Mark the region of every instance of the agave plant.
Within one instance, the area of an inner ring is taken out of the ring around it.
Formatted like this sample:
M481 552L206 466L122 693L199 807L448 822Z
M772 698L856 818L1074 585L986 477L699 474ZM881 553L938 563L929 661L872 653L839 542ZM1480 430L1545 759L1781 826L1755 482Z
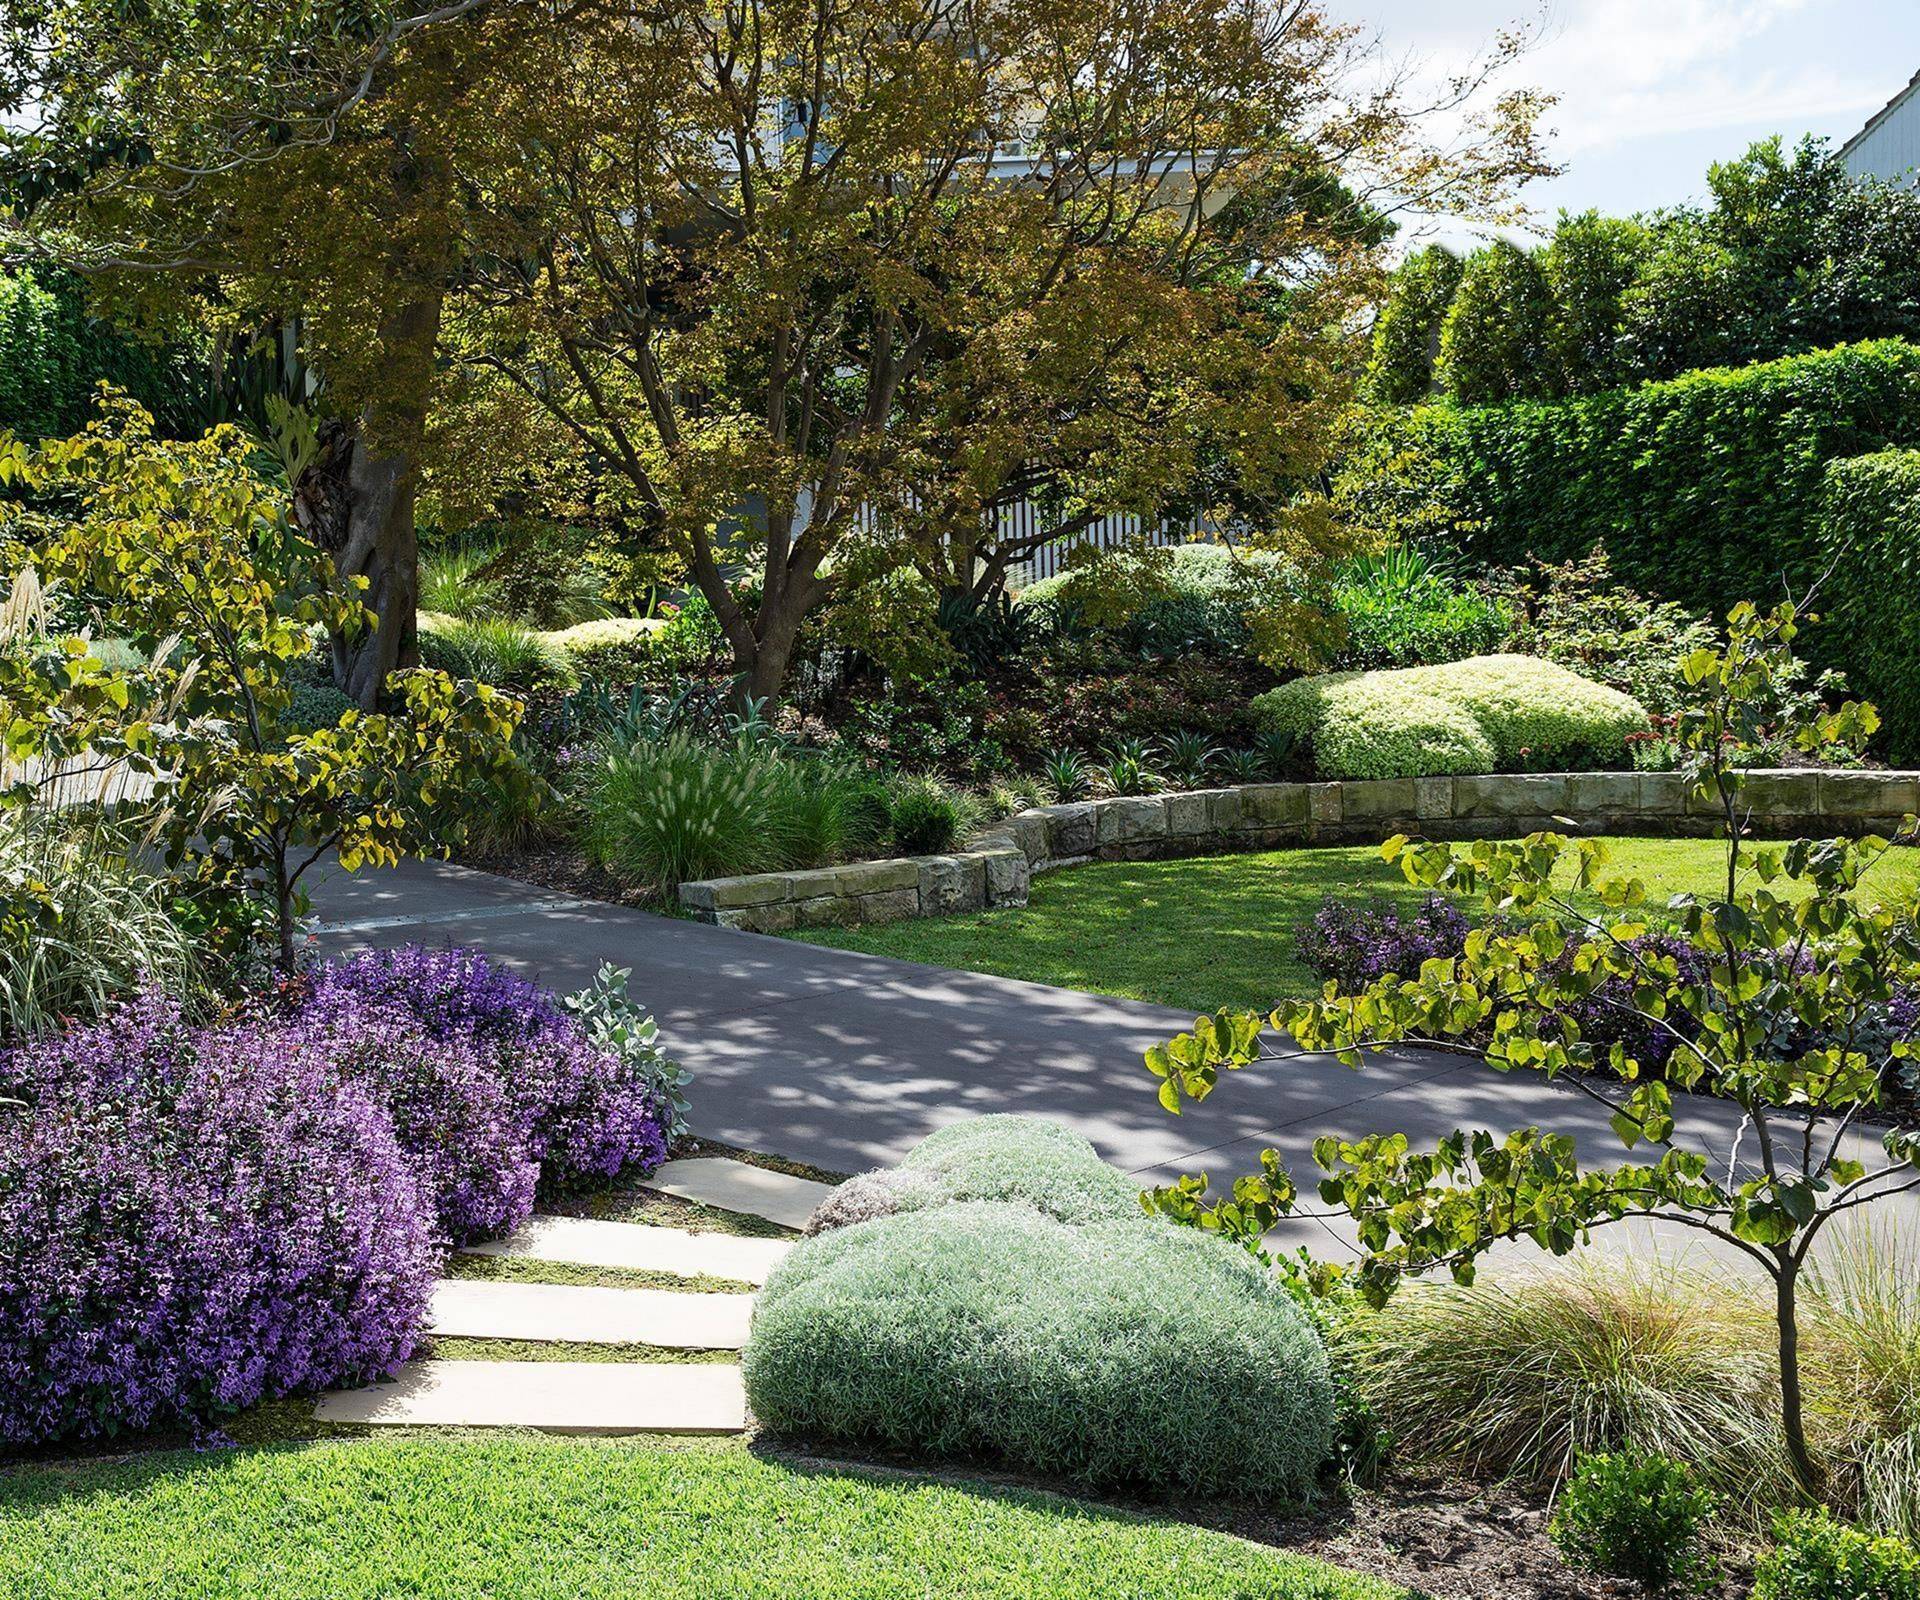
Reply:
M1285 776L1294 763L1297 741L1295 733L1269 730L1261 733L1256 741L1255 753L1259 764L1261 776L1272 779L1279 779Z
M1144 740L1124 739L1111 744L1104 753L1105 761L1094 769L1094 776L1103 790L1114 797L1152 793L1162 786L1160 774L1156 768L1152 747Z
M1166 775L1177 785L1187 788L1203 787L1222 754L1222 750L1202 733L1194 730L1182 730L1163 740L1158 749L1159 761Z
M1070 748L1060 747L1048 752L1042 764L1041 783L1055 803L1066 803L1086 798L1091 788L1092 768L1084 756Z
M1266 774L1266 762L1259 751L1245 748L1226 751L1218 758L1216 769L1220 777L1231 784L1253 784L1262 781Z
M1416 544L1401 544L1379 551L1355 555L1342 564L1339 577L1348 587L1383 595L1404 594L1426 585L1451 581L1457 576L1457 562L1451 553Z

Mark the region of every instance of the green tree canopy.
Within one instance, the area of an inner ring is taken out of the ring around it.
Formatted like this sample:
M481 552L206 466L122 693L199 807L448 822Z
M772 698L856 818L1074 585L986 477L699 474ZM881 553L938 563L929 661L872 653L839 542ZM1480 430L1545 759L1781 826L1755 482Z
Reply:
M1385 404L1413 404L1427 399L1432 392L1442 324L1459 285L1463 269L1459 257L1442 245L1433 244L1411 255L1396 268L1389 281L1388 296L1374 325L1367 387L1371 397Z
M1545 275L1533 254L1505 240L1495 240L1469 256L1441 328L1436 375L1447 394L1462 404L1475 405L1552 394L1559 388L1553 342L1554 300Z

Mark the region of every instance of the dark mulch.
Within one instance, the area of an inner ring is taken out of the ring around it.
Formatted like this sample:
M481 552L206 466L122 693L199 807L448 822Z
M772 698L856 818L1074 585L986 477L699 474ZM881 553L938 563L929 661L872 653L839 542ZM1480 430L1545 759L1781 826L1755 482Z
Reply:
M1548 1535L1549 1508L1544 1496L1515 1487L1478 1483L1438 1471L1404 1469L1376 1489L1355 1491L1347 1503L1292 1517L1241 1509L1194 1519L1259 1542L1307 1554L1391 1581L1431 1600L1627 1600L1642 1593L1637 1585L1598 1578L1570 1569ZM1727 1575L1706 1600L1746 1600L1752 1571L1737 1551L1722 1556Z
M455 858L460 865L530 883L560 894L670 914L672 908L650 891L625 884L587 860L576 845L560 842L526 847L504 855L460 854Z

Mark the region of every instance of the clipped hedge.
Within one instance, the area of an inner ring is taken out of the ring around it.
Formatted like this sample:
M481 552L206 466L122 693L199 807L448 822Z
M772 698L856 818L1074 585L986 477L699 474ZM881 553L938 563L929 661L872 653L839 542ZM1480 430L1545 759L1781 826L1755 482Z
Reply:
M1325 778L1388 778L1478 774L1500 771L1617 765L1625 761L1627 735L1647 727L1647 710L1632 698L1537 657L1492 654L1443 665L1358 673L1334 673L1299 679L1255 699L1253 709L1268 727L1310 746L1318 772Z
M1829 570L1819 600L1831 625L1814 631L1844 643L1851 691L1875 703L1883 719L1883 741L1889 757L1899 764L1920 760L1920 450L1888 450L1832 463L1827 468L1820 535L1823 563Z
M1895 445L1920 444L1920 346L1883 339L1735 369L1716 369L1563 402L1519 402L1473 409L1436 404L1382 416L1372 434L1357 441L1340 493L1350 517L1399 533L1443 532L1470 554L1497 565L1574 559L1604 543L1618 574L1634 587L1720 615L1740 600L1768 601L1802 591L1823 571L1821 527L1828 463ZM1804 641L1822 665L1854 666L1858 641L1837 627L1811 630Z
M1185 1495L1228 1492L1289 1499L1304 1496L1334 1446L1334 1400L1325 1350L1303 1312L1274 1278L1229 1243L1147 1219L1069 1226L1026 1205L962 1201L846 1227L798 1245L762 1290L743 1364L754 1415L771 1430L843 1445L985 1460L1094 1485L1138 1486Z
M88 313L86 285L78 275L49 267L19 268L0 273L0 428L30 441L76 434L94 417L98 384L106 381L129 392L170 428L192 421L180 413L180 353L125 338Z
M542 639L565 653L583 679L625 683L640 681L655 666L667 624L663 620L615 617L587 621L541 635Z

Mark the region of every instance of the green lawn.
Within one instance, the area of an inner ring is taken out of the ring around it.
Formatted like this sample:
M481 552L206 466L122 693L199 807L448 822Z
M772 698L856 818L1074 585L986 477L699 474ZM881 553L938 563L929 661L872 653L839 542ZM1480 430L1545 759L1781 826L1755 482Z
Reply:
M0 1593L44 1600L387 1600L903 1600L1396 1600L1389 1585L1177 1523L1144 1520L1046 1495L839 1471L803 1470L732 1445L671 1445L529 1439L485 1440L471 1436L340 1441L297 1447L145 1456L122 1461L0 1470Z
M1373 846L1298 849L1161 862L1097 863L1037 878L1028 907L862 928L814 930L795 936L821 944L1205 1011L1224 1006L1268 1007L1282 996L1311 990L1315 979L1294 954L1292 932L1329 893L1351 898L1380 894L1410 904L1419 896ZM1724 871L1724 847L1710 840L1610 838L1615 869L1641 876L1656 902L1682 890L1710 894ZM1870 897L1911 897L1920 883L1920 851L1901 849L1881 859L1866 881Z

